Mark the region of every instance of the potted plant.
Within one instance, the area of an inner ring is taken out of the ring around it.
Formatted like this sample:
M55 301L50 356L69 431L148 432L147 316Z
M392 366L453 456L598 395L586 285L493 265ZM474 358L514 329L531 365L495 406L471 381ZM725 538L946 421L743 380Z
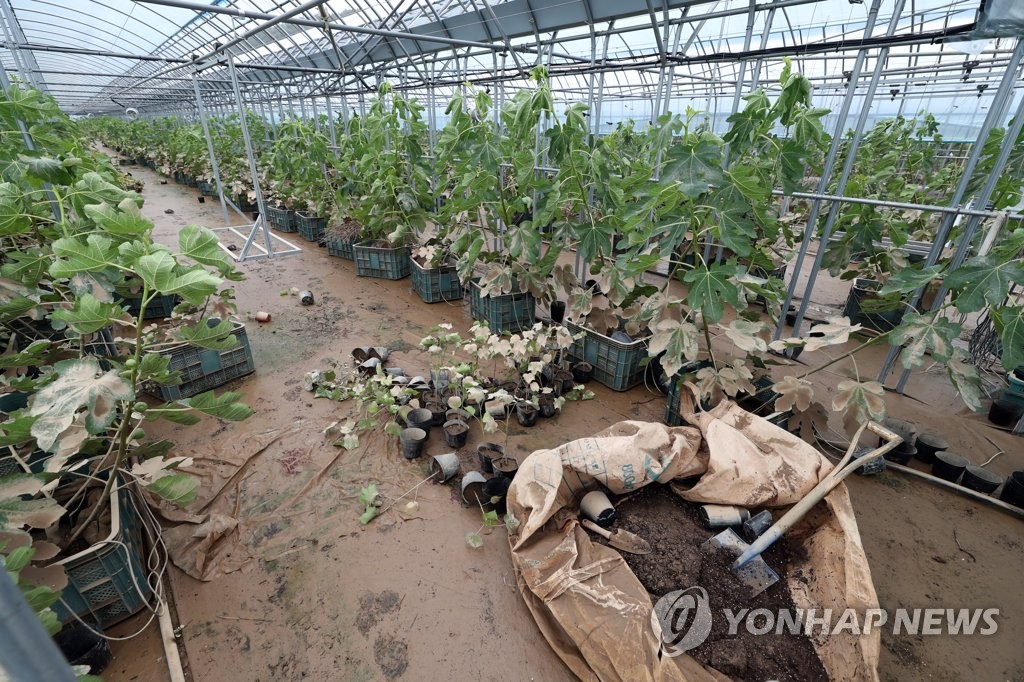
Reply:
M329 138L310 122L295 118L288 118L279 124L266 161L269 165L270 187L274 194L281 197L282 204L277 207L267 207L268 218L273 225L286 232L291 224L308 241L319 242L325 238L327 221L333 210L334 188L326 169L334 163Z
M430 192L430 179L424 154L425 125L421 119L422 107L414 100L408 100L385 82L380 88L363 123L354 134L360 135L362 155L355 161L361 193L353 213L361 225L360 240L353 248L357 275L389 279L402 279L410 274L409 247L425 226Z
M463 297L463 288L454 262L451 258L448 250L432 241L413 250L411 258L412 287L425 303L457 301Z

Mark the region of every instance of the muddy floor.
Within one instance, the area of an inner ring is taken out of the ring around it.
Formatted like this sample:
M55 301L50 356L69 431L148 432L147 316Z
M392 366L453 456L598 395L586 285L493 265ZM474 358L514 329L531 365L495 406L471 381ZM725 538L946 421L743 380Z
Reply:
M208 482L196 504L241 519L209 557L210 580L197 580L174 566L169 569L181 650L191 680L303 680L482 679L497 675L512 680L561 680L574 678L539 634L516 588L503 529L485 534L481 549L467 548L464 535L479 528L479 510L463 508L453 487L427 484L416 489L417 513L389 512L366 526L359 525L358 489L372 481L393 500L425 477L425 465L404 462L393 439L366 439L358 452L339 451L320 430L346 414L349 406L312 398L300 385L304 372L346 360L353 345L386 345L394 351L392 362L412 373L425 373L429 362L415 345L437 322L450 321L463 332L470 324L467 304L422 304L406 280L394 282L356 277L352 262L329 257L325 250L289 234L302 253L240 265L247 278L235 291L243 317L264 309L274 315L271 324L245 323L258 371L232 385L257 412L247 423L229 424L210 419L188 429L166 425L152 434L171 436ZM999 607L1002 613L997 635L968 637L883 635L879 672L882 680L1024 680L1024 594L1018 586L1024 567L1024 521L898 473L850 481L851 494L882 607ZM987 467L1001 473L1024 468L1024 443L969 414L935 371L913 377L906 397L888 396L889 410L935 430L979 464L1001 449L1005 451ZM507 450L520 460L534 450L593 433L624 418L661 421L665 398L641 387L619 394L594 384L597 397L531 429L510 427ZM156 222L158 240L174 244L177 230L189 223L220 227L224 218L216 202L197 203L195 191L168 182L146 168L130 168L146 182L144 212ZM113 642L115 659L103 676L108 682L168 680L158 630L153 623L132 640ZM116 627L111 634L126 637L146 625L145 613ZM314 291L316 306L304 308L294 296L280 295L293 287ZM858 355L859 371L877 373L879 355ZM481 435L475 425L462 458L465 470ZM428 455L449 451L438 435L427 443ZM852 367L845 360L829 368L829 381ZM800 357L812 366L828 358L821 352ZM729 356L724 335L716 341L718 353Z

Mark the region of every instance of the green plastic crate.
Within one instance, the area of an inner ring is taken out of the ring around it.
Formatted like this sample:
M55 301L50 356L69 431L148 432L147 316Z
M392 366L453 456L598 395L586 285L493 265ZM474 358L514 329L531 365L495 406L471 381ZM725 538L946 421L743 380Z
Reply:
M576 362L587 362L593 366L593 377L602 384L616 391L624 391L642 383L647 366L641 362L647 355L649 337L626 343L615 340L592 329L581 326L567 320L564 324L574 336L582 332L586 333L583 337L575 340L569 349L569 355Z
M423 268L416 261L412 261L412 287L425 303L432 303L459 300L463 298L463 288L454 265L443 265L431 268Z
M392 248L379 246L380 242L374 241L365 241L354 245L353 250L357 275L392 280L402 279L410 275L411 266L410 247L398 247Z
M478 283L478 279L474 278L469 285L471 317L477 321L486 322L492 332L516 332L531 328L535 321L535 299L531 293L524 292L500 295L483 296Z
M285 233L293 233L297 231L296 222L296 213L290 209L268 206L266 207L267 221L271 227Z
M354 240L352 237L326 236L326 246L329 255L342 258L349 260L354 260Z
M233 334L239 343L231 349L222 351L200 348L188 343L184 343L159 351L160 355L170 356L169 371L181 373L181 382L177 385L154 385L151 390L166 402L190 397L223 385L233 380L253 373L255 369L252 354L244 324L236 322Z
M65 623L73 620L75 615L82 617L91 616L103 629L136 613L146 606L152 593L145 567L145 546L142 530L142 521L137 510L138 501L129 485L114 486L110 494L111 532L109 536L86 549L60 562L68 576L68 583L53 608L60 621Z
M315 216L311 216L299 210L295 215L295 225L300 235L309 241L318 242L325 238L326 234L326 218Z

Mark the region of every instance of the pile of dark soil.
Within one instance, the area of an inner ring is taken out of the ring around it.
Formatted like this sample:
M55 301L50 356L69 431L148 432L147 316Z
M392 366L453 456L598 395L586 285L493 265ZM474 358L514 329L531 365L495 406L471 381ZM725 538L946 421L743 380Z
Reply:
M615 505L619 515L615 526L635 533L646 539L655 550L649 555L621 554L654 601L669 592L699 585L707 591L713 616L712 632L705 642L687 653L700 662L738 680L762 681L766 680L795 681L828 680L828 676L816 654L810 640L805 635L779 634L773 629L769 634L755 635L748 631L745 620L741 621L735 635L729 635L729 623L723 611L766 608L774 614L781 609L795 609L786 582L791 556L799 556L800 547L790 547L785 536L761 556L780 574L780 581L756 597L750 598L748 588L733 575L730 567L734 558L720 551L702 549L701 545L715 533L703 527L698 518L699 505L687 502L663 485L653 484L620 499Z

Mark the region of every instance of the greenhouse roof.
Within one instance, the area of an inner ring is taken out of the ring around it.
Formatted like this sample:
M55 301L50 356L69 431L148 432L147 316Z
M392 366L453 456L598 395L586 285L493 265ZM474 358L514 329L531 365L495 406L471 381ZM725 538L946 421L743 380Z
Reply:
M879 58L882 62L876 89L880 114L927 109L962 116L980 114L1009 64L1016 37L978 38L979 0L485 0L214 0L0 0L4 30L0 50L8 74L29 80L49 92L71 113L124 112L128 107L157 112L191 104L197 87L215 99L219 92L234 98L227 58L235 65L241 94L248 101L276 102L311 97L359 97L385 79L406 90L448 92L463 81L519 88L533 65L547 65L555 91L565 100L639 101L643 116L693 99L706 109L726 108L737 93L776 79L786 56L814 83L816 96L826 100L866 91Z

